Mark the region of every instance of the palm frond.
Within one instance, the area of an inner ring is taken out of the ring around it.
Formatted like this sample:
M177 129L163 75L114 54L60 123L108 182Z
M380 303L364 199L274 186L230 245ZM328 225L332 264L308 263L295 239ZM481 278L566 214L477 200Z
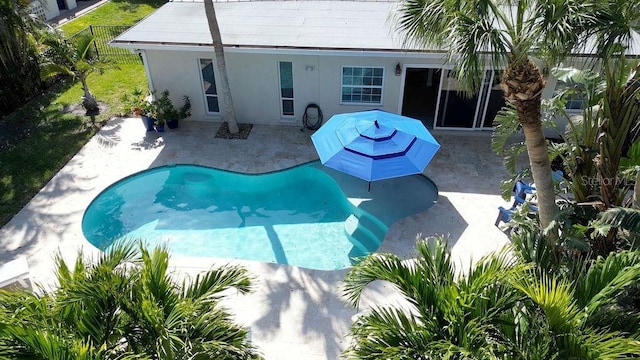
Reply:
M91 50L93 45L95 41L95 36L80 36L75 38L74 44L76 51L76 59L86 61L90 60L91 56Z
M253 279L245 268L237 266L224 266L217 269L211 270L203 274L198 274L193 281L187 285L187 281L183 282L182 287L183 291L181 296L184 298L196 299L200 299L204 297L215 297L215 295L229 288L234 288L244 295L252 290L251 283Z
M57 75L62 74L73 77L75 73L71 69L63 65L54 63L45 63L40 65L40 76L44 79L52 77Z
M598 222L606 224L633 232L638 233L640 232L640 210L631 208L616 207L607 210L601 213L599 217Z
M430 332L423 328L416 318L398 309L389 307L377 307L370 310L368 314L362 315L352 327L353 344L344 352L349 356L360 359L369 358L375 358L422 359L421 354L425 354L431 343L434 339L430 336Z
M623 334L614 332L606 332L586 328L583 334L575 335L567 334L559 339L560 349L560 355L566 358L577 359L610 360L630 358L638 358L640 355L640 342L636 340L623 336Z
M577 279L575 294L578 306L583 307L588 315L599 309L614 302L625 288L640 281L640 252L624 251L625 252L612 253L605 258L599 257L591 264L588 267L584 276Z
M449 28L453 20L451 13L447 7L449 3L444 1L424 0L409 0L398 3L398 9L392 15L397 27L404 35L403 41L405 46L415 45L419 45L427 47L436 46L443 44L447 37L445 30Z
M351 268L346 275L344 281L343 293L347 300L353 307L357 307L363 291L371 282L378 280L385 280L389 281L395 285L407 283L404 277L407 276L401 261L396 255L390 254L377 254L368 256Z
M212 358L235 359L247 359L252 358L258 355L255 348L249 344L248 333L246 329L232 322L231 316L226 311L215 305L211 312L202 314L193 320L194 335L207 340L199 343L194 344L193 349L194 353L208 354Z
M140 244L140 251L142 258L142 266L140 270L141 283L147 296L150 296L150 302L157 303L165 310L165 315L174 307L178 300L178 296L175 291L177 288L168 274L168 270L169 254L166 246L157 246L150 252Z
M498 112L494 121L495 128L492 134L491 146L494 153L498 155L503 155L504 151L511 142L511 138L520 127L520 123L518 121L515 105L511 103L507 102Z
M567 279L557 279L554 275L547 274L538 269L533 269L528 271L528 276L523 276L517 278L513 277L509 280L512 285L526 295L532 301L540 307L545 314L549 325L550 330L556 334L571 332L580 327L582 320L580 316L580 309L574 298L574 293L572 282Z
M558 244L550 238L548 233L540 229L539 225L536 219L531 219L528 215L528 211L519 211L514 214L513 221L517 225L511 234L512 238L511 245L520 259L528 263L534 264L540 270L552 274L556 273L562 268L561 257L557 255L561 251L568 249L574 249L585 243L576 241L571 236L570 228L564 230L561 244ZM564 217L572 213L573 209L562 209L556 216L552 223L555 227L555 223L566 224Z
M16 358L26 359L27 358L33 358L57 360L79 360L100 359L97 355L92 352L87 344L81 341L74 341L64 337L63 335L54 333L50 330L25 327L8 326L2 329L3 334L10 337L15 340L14 347L15 345Z
M452 282L455 276L455 271L451 256L446 240L443 238L434 238L434 239L418 241L416 247L419 256L417 260L418 269L426 280L442 284L448 284Z

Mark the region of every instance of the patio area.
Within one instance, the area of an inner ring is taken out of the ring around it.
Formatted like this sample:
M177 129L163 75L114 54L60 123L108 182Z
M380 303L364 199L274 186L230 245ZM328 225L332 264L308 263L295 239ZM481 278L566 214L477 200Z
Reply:
M201 122L183 122L180 129L163 133L146 132L139 118L118 118L110 121L0 232L2 247L0 262L6 262L19 256L27 256L32 281L52 285L53 256L59 251L66 259L73 260L79 249L96 254L97 250L84 239L81 227L83 213L93 198L112 183L130 174L156 166L184 163L202 165L246 173L259 173L281 169L318 159L310 138L311 132L288 126L254 126L248 140L229 140L213 138L220 124ZM226 303L242 324L251 328L251 339L266 359L299 359L302 353L305 359L337 359L348 344L347 334L353 315L373 303L394 303L393 289L383 284L375 284L367 290L359 310L348 307L341 297L341 283L347 270L331 271L311 270L288 266L247 261L233 261L246 266L256 277L255 292L244 296L232 295ZM414 257L415 239L438 235L446 236L453 255L464 270L474 260L509 243L507 236L494 226L498 206L507 204L499 197L498 185L505 175L500 158L492 154L490 148L490 132L454 132L432 131L442 147L424 173L439 186L438 202L429 210L403 219L391 227L379 251L395 253L404 259ZM206 258L188 258L173 256L172 262L180 276L193 275L216 264L223 264L229 260Z

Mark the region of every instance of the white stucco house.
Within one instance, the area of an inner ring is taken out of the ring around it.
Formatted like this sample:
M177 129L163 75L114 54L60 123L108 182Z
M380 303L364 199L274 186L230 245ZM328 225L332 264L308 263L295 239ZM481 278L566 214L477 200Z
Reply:
M45 0L43 1L32 1L30 7L30 13L37 16L43 20L48 20L60 15L62 11L73 9L77 7L77 0Z
M215 6L225 50L229 81L238 122L258 124L286 124L302 126L305 110L309 104L318 104L326 120L333 114L378 108L420 119L430 128L483 130L491 128L494 116L504 102L497 73L488 68L478 96L470 99L458 93L459 87L442 52L405 47L390 17L396 1L339 1L315 0L277 1L232 1L216 2ZM218 79L211 38L202 0L191 2L170 2L113 40L111 45L130 49L142 55L151 89L159 92L167 88L176 102L185 94L190 97L193 105L192 120L223 121L224 104L215 86ZM549 81L544 96L551 96L556 85L555 81Z

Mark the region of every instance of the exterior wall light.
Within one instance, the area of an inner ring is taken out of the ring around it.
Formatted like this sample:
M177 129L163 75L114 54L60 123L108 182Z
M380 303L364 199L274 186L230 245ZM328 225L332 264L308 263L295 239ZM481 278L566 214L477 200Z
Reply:
M396 66L395 67L395 74L396 76L400 76L402 72L402 68L400 63L398 62Z

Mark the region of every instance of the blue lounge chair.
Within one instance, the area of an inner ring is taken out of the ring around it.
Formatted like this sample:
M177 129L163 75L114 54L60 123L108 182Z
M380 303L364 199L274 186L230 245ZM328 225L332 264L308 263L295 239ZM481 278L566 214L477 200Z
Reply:
M527 202L527 195L533 194L536 188L526 183L519 179L515 184L513 189L514 195L514 201L511 208L507 209L501 206L498 207L499 211L498 217L495 222L495 226L499 226L500 222L509 223L514 211L520 206L526 203L530 211L537 212L538 208L534 205Z

